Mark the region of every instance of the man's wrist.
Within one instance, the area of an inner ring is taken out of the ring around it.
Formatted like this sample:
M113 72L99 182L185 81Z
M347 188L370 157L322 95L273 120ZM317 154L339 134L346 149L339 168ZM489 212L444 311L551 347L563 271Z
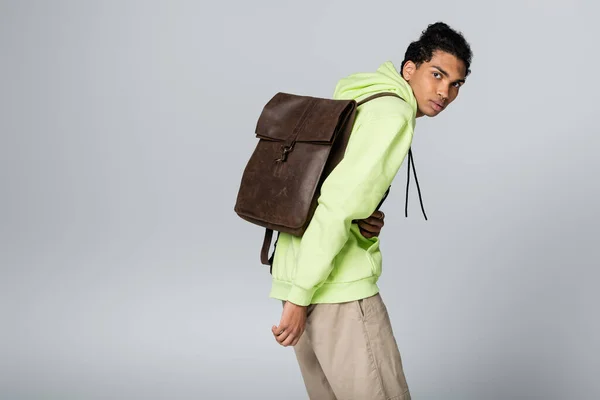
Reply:
M306 308L309 306L305 305L300 305L293 302L289 300L286 301L286 302L291 304L296 307L302 308Z

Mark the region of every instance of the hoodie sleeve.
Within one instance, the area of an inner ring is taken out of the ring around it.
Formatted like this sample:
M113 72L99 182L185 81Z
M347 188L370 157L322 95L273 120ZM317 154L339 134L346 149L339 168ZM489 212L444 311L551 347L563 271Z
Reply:
M412 125L408 116L395 114L361 121L352 133L343 159L324 181L316 210L312 219L302 238L297 256L297 267L294 281L288 296L289 301L298 305L308 305L317 289L322 285L333 269L333 261L346 242L350 234L350 226L353 220L369 217L378 205L399 169L410 147L412 140Z

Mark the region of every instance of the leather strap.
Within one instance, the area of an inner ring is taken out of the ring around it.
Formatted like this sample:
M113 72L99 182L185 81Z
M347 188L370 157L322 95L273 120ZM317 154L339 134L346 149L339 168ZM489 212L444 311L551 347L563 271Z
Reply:
M260 257L261 259L261 263L264 265L270 265L268 253L271 243L273 234L273 230L266 228L265 230L265 234L262 248Z
M380 97L389 96L397 97L403 100L404 100L402 97L394 93L388 92L381 92L383 93L378 93L368 97L364 99L357 103L357 107L369 101Z

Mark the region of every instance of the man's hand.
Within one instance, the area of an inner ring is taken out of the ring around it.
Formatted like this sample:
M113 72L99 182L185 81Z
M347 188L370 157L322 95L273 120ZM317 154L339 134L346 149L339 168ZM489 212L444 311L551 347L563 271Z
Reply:
M285 347L290 345L295 347L304 331L307 315L307 306L299 306L288 301L285 301L281 319L279 326L272 326L272 332L278 343Z
M384 213L380 211L375 211L371 216L365 219L359 220L356 221L360 229L361 234L365 237L368 238L379 236L380 232L384 225Z

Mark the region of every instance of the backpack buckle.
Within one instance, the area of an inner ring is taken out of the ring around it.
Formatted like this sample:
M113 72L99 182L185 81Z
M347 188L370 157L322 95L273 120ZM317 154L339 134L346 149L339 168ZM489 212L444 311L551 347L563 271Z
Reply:
M288 146L281 146L282 152L282 154L280 158L276 159L276 162L285 162L287 159L288 153L290 153L293 149L294 145L292 142L292 145Z

